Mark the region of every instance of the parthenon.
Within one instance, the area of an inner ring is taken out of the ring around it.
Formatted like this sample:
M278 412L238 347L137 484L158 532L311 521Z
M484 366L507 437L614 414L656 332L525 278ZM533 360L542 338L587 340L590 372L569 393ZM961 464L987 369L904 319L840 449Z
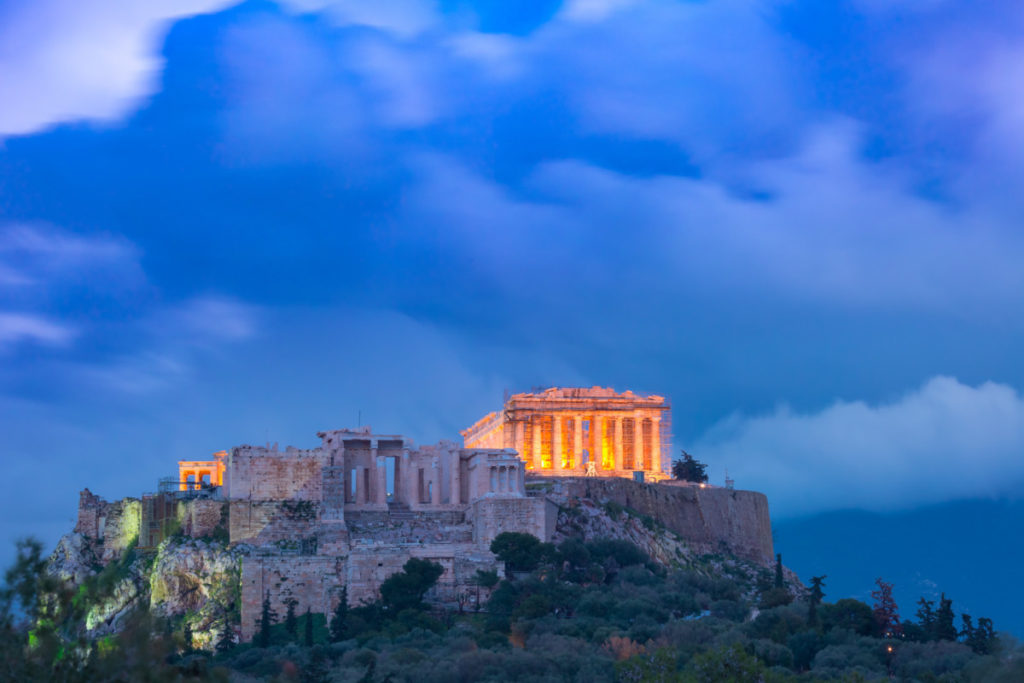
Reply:
M610 476L643 478L656 481L665 478L664 456L668 446L669 405L663 396L634 394L631 390L618 394L614 389L595 386L590 388L552 388L536 393L515 394L508 398L501 412L492 412L461 433L466 448L512 448L522 456L527 471L548 476Z

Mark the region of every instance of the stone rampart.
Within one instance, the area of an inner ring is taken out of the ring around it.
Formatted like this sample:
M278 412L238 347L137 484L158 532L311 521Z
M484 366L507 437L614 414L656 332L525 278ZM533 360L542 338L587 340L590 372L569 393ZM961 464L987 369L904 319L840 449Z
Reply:
M530 533L544 541L549 541L554 532L554 526L557 519L557 507L543 498L536 497L512 498L486 497L472 503L473 541L478 547L487 548L496 536L506 531Z
M230 498L258 501L302 500L321 501L323 496L323 484L322 469L330 463L329 452L320 450L303 450L291 448L281 450L249 446L233 448L229 455L228 464L228 485Z
M96 553L104 564L119 557L129 546L138 541L141 527L141 503L139 499L130 498L109 502L85 489L80 494L78 516L75 531L95 541Z
M775 560L767 496L759 492L672 484L645 484L626 479L571 478L559 479L537 479L548 483L554 498L587 498L604 503L612 501L623 507L651 517L683 538L709 552L717 552L724 547L737 556L766 566Z

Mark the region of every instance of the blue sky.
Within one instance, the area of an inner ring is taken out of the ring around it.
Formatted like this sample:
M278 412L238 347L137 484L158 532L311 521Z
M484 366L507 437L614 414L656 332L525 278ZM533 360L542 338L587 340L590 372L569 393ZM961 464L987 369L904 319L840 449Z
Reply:
M85 2L0 2L0 418L6 476L0 486L4 541L29 531L52 541L71 524L80 487L114 498L153 489L177 461L245 442L313 445L316 430L365 423L424 442L447 438L500 404L503 390L549 385L607 385L666 394L672 399L675 443L709 462L716 481L728 470L740 486L768 492L777 520L855 508L886 514L954 501L1016 499L1024 481L1024 317L1024 198L1018 185L1024 166L1024 12L1018 3L890 0L459 2L352 0Z

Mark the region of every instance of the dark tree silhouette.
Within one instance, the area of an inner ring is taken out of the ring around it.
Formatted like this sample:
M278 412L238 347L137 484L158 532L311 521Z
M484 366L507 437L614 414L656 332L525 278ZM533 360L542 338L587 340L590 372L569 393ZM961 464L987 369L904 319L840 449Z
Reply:
M423 598L426 592L433 586L444 571L442 566L433 562L419 558L412 558L405 563L402 571L388 577L381 585L380 590L382 601L386 609L394 614L406 609L421 609L423 605Z
M298 602L293 598L291 598L286 601L287 610L285 620L285 628L289 638L292 642L297 640L297 621L295 612L295 608Z
M808 624L812 626L817 626L819 622L817 611L818 607L821 603L825 594L823 590L824 585L824 580L828 575L816 576L811 578L811 588L809 596L808 617Z
M313 628L313 621L311 611L308 606L305 614L304 635L304 645L307 647L312 647L314 643Z
M898 638L902 633L902 626L899 618L897 605L892 595L892 584L886 582L881 578L876 579L877 590L872 591L871 595L875 602L873 609L873 614L879 634L885 638Z
M333 613L329 627L331 642L339 642L345 640L347 636L347 626L348 610L347 587L343 585L339 598L339 602Z
M257 636L257 644L264 648L269 647L271 640L271 634L270 630L272 625L277 619L277 615L271 608L269 595L269 591L266 591L261 611L261 616L259 620L259 630Z
M698 483L704 483L708 481L708 476L706 472L707 465L697 460L690 454L683 450L681 459L675 461L672 466L672 474L673 478L680 480Z
M934 636L936 640L947 640L952 641L957 639L958 633L954 623L955 617L952 606L952 600L945 597L944 593L942 593L940 599L939 607L935 614Z

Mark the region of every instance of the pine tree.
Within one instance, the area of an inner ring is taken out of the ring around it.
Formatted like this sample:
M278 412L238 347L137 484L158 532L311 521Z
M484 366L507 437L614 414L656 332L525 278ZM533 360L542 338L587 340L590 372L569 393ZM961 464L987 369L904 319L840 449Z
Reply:
M886 582L881 578L876 578L876 584L879 588L870 594L875 601L873 614L879 633L885 638L892 638L899 637L902 633L902 626L899 618L897 605L892 595L892 584Z
M918 602L919 607L916 613L917 622L920 627L923 634L923 641L935 640L935 622L936 618L934 610L934 601L927 600L922 596Z
M348 611L347 586L342 586L338 604L333 614L330 625L330 638L331 642L339 642L345 640L347 636L347 615Z
M781 553L779 553L776 560L774 584L774 588L783 588L784 584L783 567L781 557Z
M304 643L306 647L312 647L314 643L313 628L313 622L310 608L308 606L305 614L304 635Z
M809 597L808 624L812 626L817 626L818 620L817 608L820 604L824 596L824 580L828 575L816 576L811 578L811 589Z
M957 630L954 624L954 615L951 599L947 599L943 593L940 598L940 604L938 609L935 614L935 619L934 636L936 640L947 640L952 641L957 639Z
M264 648L269 647L271 640L271 626L277 618L276 614L271 608L269 595L269 591L267 591L262 605L261 614L259 621L259 630L257 636L257 644Z
M672 475L675 479L699 483L704 483L708 481L708 476L706 472L707 465L698 461L690 454L683 450L682 453L682 459L675 461L672 466Z
M215 648L218 653L224 653L230 651L235 645L233 634L228 618L225 616L223 625L216 643Z
M295 610L297 603L295 599L291 598L286 601L286 607L285 628L290 641L297 641L298 631Z
M995 636L993 623L991 619L983 617L979 617L977 626L974 630L974 640L973 644L969 644L976 653L981 654L991 654L995 643Z

